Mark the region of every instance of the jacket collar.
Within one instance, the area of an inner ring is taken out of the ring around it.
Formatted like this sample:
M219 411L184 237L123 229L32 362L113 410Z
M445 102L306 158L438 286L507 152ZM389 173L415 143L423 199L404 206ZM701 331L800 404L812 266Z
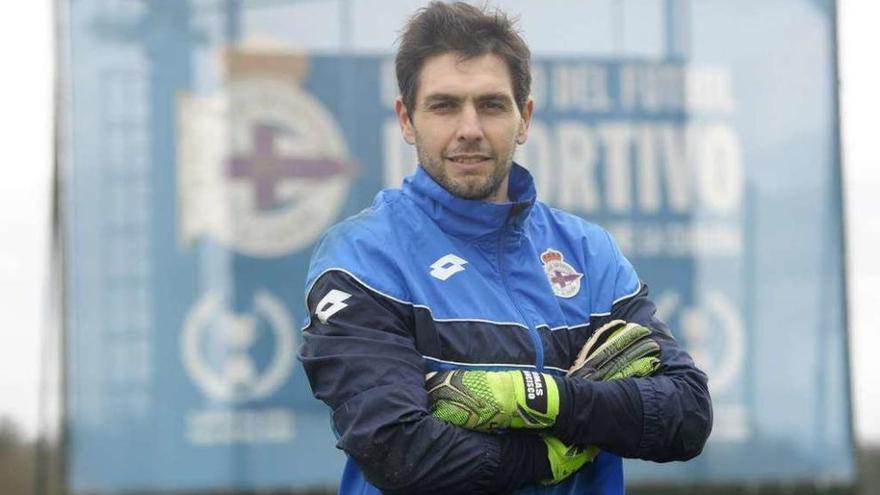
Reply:
M522 232L522 228L536 199L536 191L533 178L527 170L514 162L510 171L508 195L511 201L504 203L492 203L484 201L463 199L451 194L440 185L419 165L415 173L404 179L403 192L414 200L419 207L447 233L464 238L477 238L496 232L507 224L515 232Z

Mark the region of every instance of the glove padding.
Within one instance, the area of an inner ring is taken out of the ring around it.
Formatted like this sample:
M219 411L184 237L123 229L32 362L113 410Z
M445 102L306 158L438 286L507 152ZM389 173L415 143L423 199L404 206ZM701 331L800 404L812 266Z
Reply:
M596 381L607 381L631 377L643 377L652 375L660 363L660 347L650 336L651 330L635 323L627 323L622 320L613 320L597 330L585 344L579 353L574 363L568 371L566 376L590 379Z
M488 371L460 369L441 373L428 373L426 387L431 401L430 410L432 415L450 424L477 431L490 431L509 428L548 428L554 424L559 411L559 393L556 382L552 376L535 371L526 370L493 372Z
M555 381L551 376L534 371L512 371L496 372L455 370L447 372L428 374L426 386L431 402L430 410L433 416L454 425L477 431L489 431L506 428L546 428L554 425L559 409L559 393ZM621 320L613 320L596 331L583 347L566 375L600 382L631 377L651 376L659 366L660 347L650 336L651 330L643 326ZM545 486L561 482L595 459L600 451L596 446L569 446L551 435L543 435L553 478L541 481Z
M599 449L594 446L580 447L567 445L557 438L549 435L543 435L542 438L547 446L548 458L553 478L541 481L542 484L549 485L556 484L564 480L579 470L588 462L592 462L599 453Z

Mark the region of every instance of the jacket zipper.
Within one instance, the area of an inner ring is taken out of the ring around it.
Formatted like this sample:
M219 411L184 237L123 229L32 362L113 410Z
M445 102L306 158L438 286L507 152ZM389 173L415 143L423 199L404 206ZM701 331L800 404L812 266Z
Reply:
M497 251L499 270L501 277L501 281L511 303L519 315L521 320L527 327L529 331L535 351L536 359L535 365L538 371L543 371L544 357L544 350L537 329L533 327L525 317L515 300L509 288L504 266L503 246L510 221L514 215L510 215L502 228L499 238Z

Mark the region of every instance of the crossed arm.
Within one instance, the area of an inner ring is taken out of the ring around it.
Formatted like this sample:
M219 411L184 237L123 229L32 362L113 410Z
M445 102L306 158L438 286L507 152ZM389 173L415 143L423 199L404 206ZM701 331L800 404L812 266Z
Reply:
M343 272L330 271L317 279L308 296L309 311L313 316L322 297L333 288L351 294L345 309L322 321L314 317L306 329L300 355L315 395L333 409L333 422L339 436L337 445L356 461L368 480L385 492L489 493L506 492L551 476L545 443L538 436L516 433L497 435L466 430L433 418L425 385L425 363L414 342L411 308L370 290ZM555 378L561 396L559 413L550 433L570 444L594 445L619 455L660 461L689 459L700 452L711 428L711 406L704 376L671 337L663 324L653 318L654 308L644 291L615 306L610 317L637 322L649 327L660 346L660 367L656 376L607 382Z
M332 420L338 436L337 446L353 458L371 483L386 493L487 493L508 492L545 474L540 469L542 442L536 437L524 435L496 435L474 432L453 426L431 416L425 385L424 359L416 349L412 333L411 308L377 294L342 272L329 272L318 279L310 291L307 302L312 316L323 296L334 288L351 295L345 302L348 306L322 322L314 317L304 332L300 356L315 396L329 405L333 411Z

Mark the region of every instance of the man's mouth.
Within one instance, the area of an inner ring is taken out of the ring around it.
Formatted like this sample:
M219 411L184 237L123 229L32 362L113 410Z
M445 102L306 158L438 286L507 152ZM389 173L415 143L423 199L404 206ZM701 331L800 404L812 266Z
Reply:
M491 159L491 157L487 155L454 155L452 156L448 156L447 160L460 164L466 165L477 164Z

